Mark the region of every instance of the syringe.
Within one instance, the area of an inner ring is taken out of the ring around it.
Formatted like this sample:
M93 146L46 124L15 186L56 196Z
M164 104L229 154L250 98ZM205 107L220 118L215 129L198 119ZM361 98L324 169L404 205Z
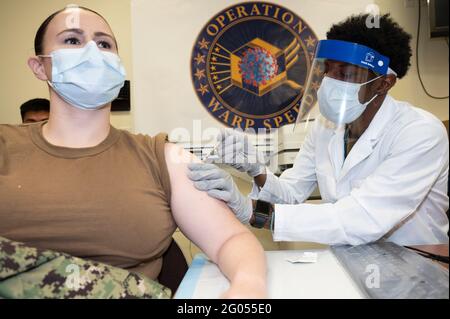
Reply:
M203 162L208 163L210 163L214 161L214 160L219 158L219 156L217 154L217 150L219 146L222 143L217 143L213 148L210 153L209 153L203 158Z

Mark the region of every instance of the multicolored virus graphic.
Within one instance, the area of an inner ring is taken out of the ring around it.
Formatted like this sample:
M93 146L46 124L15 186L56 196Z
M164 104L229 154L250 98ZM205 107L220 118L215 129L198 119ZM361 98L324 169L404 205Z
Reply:
M262 96L287 81L286 62L286 56L285 51L259 38L256 38L232 52L231 57L231 81L233 85L258 96Z
M242 76L242 80L247 84L257 87L262 84L265 85L277 75L278 71L278 64L276 59L267 49L259 47L254 48L249 48L242 54L243 56L238 65L239 67L239 72Z

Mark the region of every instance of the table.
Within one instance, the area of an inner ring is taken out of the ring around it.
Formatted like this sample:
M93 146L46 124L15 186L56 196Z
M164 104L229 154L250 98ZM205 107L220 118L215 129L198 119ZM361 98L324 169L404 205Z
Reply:
M268 270L268 282L269 298L291 299L314 298L322 298L357 299L364 298L364 294L359 289L329 249L309 250L318 253L317 263L303 264L298 263L292 264L285 259L299 256L304 251L298 250L272 251L266 251ZM178 299L211 299L218 298L229 286L228 280L224 277L216 265L207 260L206 256L202 254L197 254L194 259L186 275L180 285L174 297Z
M268 297L283 299L310 299L315 298L326 299L330 298L343 299L356 299L365 298L365 294L361 291L336 258L329 248L321 249L266 251L268 271ZM229 283L215 264L209 261L204 254L197 254L173 298L180 299L209 299L220 298L221 294L228 289ZM305 251L315 252L319 255L316 263L303 264L299 263L295 264L290 263L286 259L299 256ZM448 245L421 245L412 247L432 253L445 256L449 255ZM448 264L440 263L440 264L448 269Z

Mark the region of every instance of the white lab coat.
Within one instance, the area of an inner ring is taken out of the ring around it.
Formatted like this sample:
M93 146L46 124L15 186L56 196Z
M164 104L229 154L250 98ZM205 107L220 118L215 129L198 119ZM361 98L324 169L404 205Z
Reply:
M387 96L370 125L354 146L344 162L344 130L320 116L314 123L297 156L293 167L285 171L279 178L268 172L266 184L260 190L255 184L249 197L279 204L275 205L273 237L275 241L305 241L329 244L361 244L381 239L395 242L402 245L449 243L447 234L449 223L446 214L450 203L447 194L449 159L449 143L445 128L439 120L428 112ZM303 203L318 185L324 204Z

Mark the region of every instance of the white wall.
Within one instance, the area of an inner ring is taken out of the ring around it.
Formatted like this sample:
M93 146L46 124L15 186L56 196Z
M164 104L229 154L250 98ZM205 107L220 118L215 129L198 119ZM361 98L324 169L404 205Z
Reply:
M411 61L411 67L408 73L403 79L399 80L390 93L397 99L405 100L434 114L441 120L449 120L449 102L448 98L444 100L437 100L430 98L426 95L421 87L417 74L415 48L416 48L418 12L418 4L419 0L414 1L396 0L376 0L375 3L380 6L381 13L391 13L391 16L409 33L413 36L411 43L412 44L413 54ZM431 94L439 96L445 96L449 94L449 51L448 46L443 38L429 38L429 23L426 2L422 0L422 14L419 47L420 66L421 75L427 89Z

